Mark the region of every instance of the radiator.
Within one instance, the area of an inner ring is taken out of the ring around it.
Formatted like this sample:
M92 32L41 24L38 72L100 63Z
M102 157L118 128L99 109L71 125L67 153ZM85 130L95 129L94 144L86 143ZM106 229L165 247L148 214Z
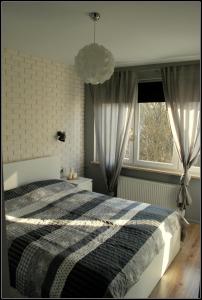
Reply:
M133 200L141 202L144 202L159 206L161 207L175 209L176 205L177 195L179 191L179 185L145 180L130 177L120 176L118 182L117 197L124 198L129 200Z

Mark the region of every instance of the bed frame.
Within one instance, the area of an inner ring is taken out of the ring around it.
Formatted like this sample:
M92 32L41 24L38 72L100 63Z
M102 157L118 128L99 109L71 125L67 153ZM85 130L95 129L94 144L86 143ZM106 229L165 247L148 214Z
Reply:
M159 253L154 259L143 273L140 279L136 284L131 287L127 293L124 298L126 299L131 298L133 299L148 298L152 291L154 289L158 282L164 274L169 266L172 262L175 257L178 253L180 249L181 244L180 240L181 236L181 232L179 228L171 238L170 240L166 240L164 246Z
M48 157L30 160L4 164L3 168L4 180L4 191L33 181L57 178L60 178L60 166L58 157L54 156L55 157ZM143 273L140 279L136 284L131 287L127 293L124 298L127 299L148 298L154 288L165 272L168 267L171 263L179 251L181 246L180 239L181 234L180 227L170 239L166 239L164 246L159 253ZM27 298L20 294L17 290L11 287L11 298Z

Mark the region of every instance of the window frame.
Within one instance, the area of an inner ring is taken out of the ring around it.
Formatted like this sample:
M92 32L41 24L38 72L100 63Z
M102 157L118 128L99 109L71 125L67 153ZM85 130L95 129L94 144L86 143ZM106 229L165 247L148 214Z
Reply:
M176 148L173 141L173 158L171 163L169 163L150 161L142 160L138 159L139 153L139 146L140 126L139 128L140 120L140 107L141 103L137 103L136 105L136 109L132 121L131 127L134 128L134 142L130 142L130 146L129 146L132 150L131 149L132 157L128 159L124 159L124 165L141 167L146 169L147 168L151 169L164 170L176 170L176 166L178 166L178 156Z
M129 145L130 149L129 151L132 155L128 158L124 158L123 162L123 166L126 167L134 167L145 169L164 171L178 172L182 174L183 172L183 167L178 155L174 140L173 141L173 158L171 163L158 162L152 161L147 161L138 159L139 149L139 145L138 141L139 141L140 128L139 123L140 125L140 104L142 103L137 103L133 118L131 121L131 128L133 128L134 132L134 141L129 141ZM200 167L192 166L189 170L190 175L197 176L201 175L200 174Z

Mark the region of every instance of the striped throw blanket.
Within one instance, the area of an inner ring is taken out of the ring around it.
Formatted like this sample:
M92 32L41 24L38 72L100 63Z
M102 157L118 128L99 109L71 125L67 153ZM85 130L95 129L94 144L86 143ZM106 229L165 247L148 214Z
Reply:
M119 198L113 198L109 196L79 189L78 187L61 180L48 180L33 183L5 192L6 222L8 242L8 248L10 279L11 286L27 297L74 298L124 297L130 287L137 282L144 271L158 253L164 244L163 231L172 235L180 225L180 217L177 212L143 203L131 201Z

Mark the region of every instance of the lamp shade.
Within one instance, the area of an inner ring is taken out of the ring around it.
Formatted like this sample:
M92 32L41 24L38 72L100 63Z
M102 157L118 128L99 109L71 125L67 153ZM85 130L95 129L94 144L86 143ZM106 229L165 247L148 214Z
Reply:
M101 45L95 44L97 43L93 43L85 46L81 49L80 50L75 58L75 66L76 70L85 83L89 83L94 84L94 85L103 83L111 77L114 71L115 63L113 56L111 52Z

